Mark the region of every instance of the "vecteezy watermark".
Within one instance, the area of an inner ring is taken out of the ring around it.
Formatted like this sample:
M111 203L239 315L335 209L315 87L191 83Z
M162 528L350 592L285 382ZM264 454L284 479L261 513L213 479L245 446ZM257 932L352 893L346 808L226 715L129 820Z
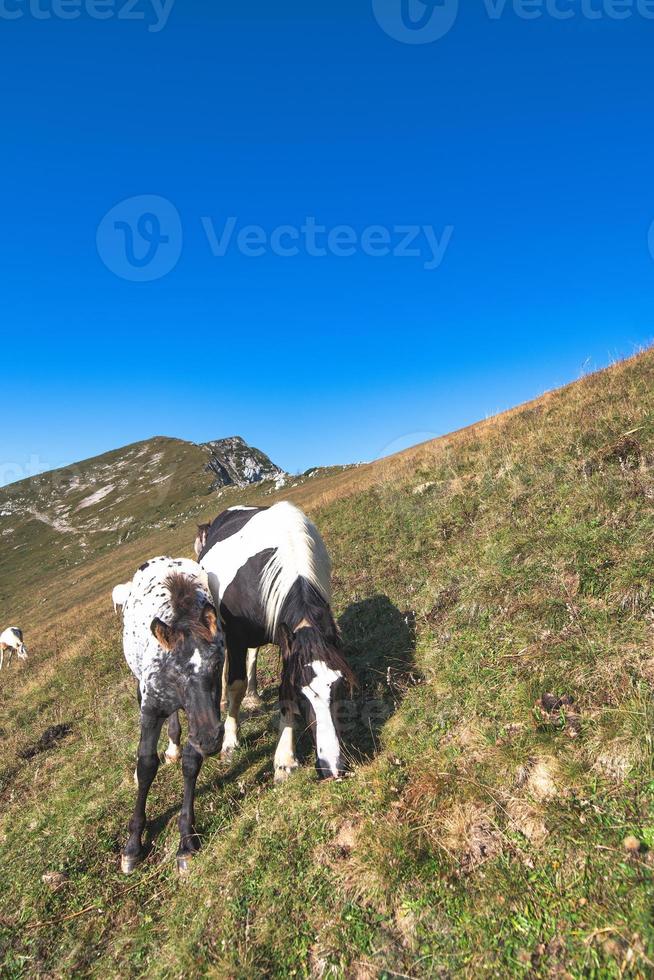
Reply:
M369 225L359 231L353 226L345 224L330 226L320 224L314 216L307 216L301 225L284 224L268 230L259 225L244 225L240 227L236 217L230 216L219 229L210 217L204 216L201 220L213 257L224 257L232 249L245 256L255 258L270 254L284 258L291 258L301 255L319 258L330 256L345 258L360 254L370 257L418 258L423 260L423 268L430 271L438 268L442 262L453 235L454 227L447 224L440 233L431 225Z
M18 20L26 17L42 21L54 19L63 20L74 20L84 16L96 20L104 20L113 19L125 21L138 21L146 23L148 32L157 33L166 26L175 0L0 0L0 20Z
M37 454L31 454L28 459L20 461L0 461L0 487L29 478L48 470L51 466Z
M379 449L374 458L376 460L383 459L419 445L436 439L441 434L431 430L417 430L404 433L394 438Z
M654 0L482 0L489 18L497 20L509 9L517 17L524 20L534 20L546 17L556 20L569 20L576 17L593 21L605 19L610 20L624 20L635 16L654 21Z
M593 21L602 20L625 20L636 16L646 20L654 20L654 0L480 0L489 19L498 20L511 11L519 19L532 21L542 18L564 21L577 18ZM431 43L444 37L454 26L458 13L458 0L372 0L373 13L379 25L392 39L409 44L422 44Z
M445 36L453 26L458 14L459 0L373 0L373 12L380 26L391 37L406 44L422 44L431 43Z
M135 282L146 282L160 279L171 271L176 265L181 253L183 237L180 216L173 204L165 198L154 195L142 195L127 199L117 204L104 216L97 229L96 242L98 252L105 265L118 277Z
M260 225L242 224L233 216L224 219L220 225L207 215L199 218L211 254L218 259L235 252L245 257L256 258L268 255L286 259L298 256L347 258L358 254L374 258L388 257L418 259L425 270L432 271L440 267L453 236L454 225L446 225L440 230L429 224L369 225L360 229L344 224L326 226L310 215L300 224L283 224L267 229ZM107 268L120 278L136 282L149 282L163 277L175 267L181 254L183 236L180 216L174 205L166 199L155 195L143 195L126 199L112 207L99 223L96 236L97 252Z

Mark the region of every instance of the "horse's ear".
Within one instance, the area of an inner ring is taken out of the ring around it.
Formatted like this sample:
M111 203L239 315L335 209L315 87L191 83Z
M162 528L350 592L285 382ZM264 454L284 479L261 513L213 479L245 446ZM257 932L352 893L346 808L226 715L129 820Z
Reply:
M201 620L204 625L209 631L212 637L215 637L218 632L218 622L216 610L212 603L206 602L201 613Z
M175 643L174 631L170 626L157 617L155 617L150 624L151 631L161 646L166 650L170 650L174 647Z
M197 531L194 548L197 558L199 556L205 546L210 525L205 523L197 526Z

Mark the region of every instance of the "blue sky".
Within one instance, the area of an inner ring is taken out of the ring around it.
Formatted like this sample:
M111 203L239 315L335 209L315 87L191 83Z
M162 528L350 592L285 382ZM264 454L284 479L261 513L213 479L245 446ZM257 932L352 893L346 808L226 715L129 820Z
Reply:
M163 23L160 2L113 0L0 0L3 234L0 238L2 346L5 378L0 445L0 483L160 433L198 441L239 433L291 472L322 464L368 459L505 409L654 339L654 260L647 242L654 215L654 4L641 0L548 0L547 7L489 0L444 1L431 11L421 0L249 0L176 0ZM416 20L457 15L448 32L431 41L401 20L403 2ZM308 217L326 229L315 249L302 230ZM398 255L409 228L417 255ZM223 230L230 217L235 230L227 246ZM210 232L227 247L217 256Z

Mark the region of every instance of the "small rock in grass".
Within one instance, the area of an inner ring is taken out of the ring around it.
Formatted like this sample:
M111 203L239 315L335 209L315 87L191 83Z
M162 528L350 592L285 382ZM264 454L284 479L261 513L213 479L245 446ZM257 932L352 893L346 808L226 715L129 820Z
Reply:
M64 882L68 880L68 876L63 872L53 871L42 874L41 878L42 882L47 885L53 890L58 889Z
M628 835L623 841L623 846L625 850L629 853L633 854L638 853L641 849L641 843L639 839L632 835Z

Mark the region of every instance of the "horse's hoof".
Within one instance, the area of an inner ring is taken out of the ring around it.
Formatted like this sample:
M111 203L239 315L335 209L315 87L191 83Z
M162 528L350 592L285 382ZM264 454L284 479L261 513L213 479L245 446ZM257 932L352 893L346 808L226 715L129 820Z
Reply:
M235 745L231 745L223 748L220 754L220 757L223 762L231 762L234 756L235 752L239 747L238 743Z
M243 699L242 708L252 713L256 713L263 708L264 702L258 694L250 694Z
M274 778L274 784L280 784L286 782L295 771L299 768L298 764L290 766L281 766L275 767Z
M181 757L181 751L178 749L176 753L169 753L167 750L164 755L164 765L169 765L176 764L180 761Z
M185 853L183 854L178 854L176 860L178 873L182 878L186 877L190 874L195 854L193 853Z
M121 854L121 871L125 874L131 874L135 869L141 860L140 856Z

